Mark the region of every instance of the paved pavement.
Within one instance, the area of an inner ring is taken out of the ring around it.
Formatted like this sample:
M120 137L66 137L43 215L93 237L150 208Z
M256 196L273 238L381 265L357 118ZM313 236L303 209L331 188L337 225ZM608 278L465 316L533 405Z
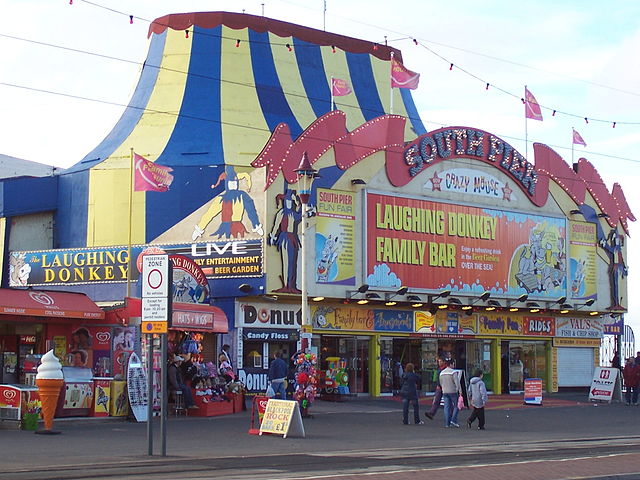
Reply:
M401 403L393 399L359 399L342 402L316 401L312 408L313 418L304 420L306 438L249 435L250 411L219 417L170 417L167 428L167 457L160 457L159 419L154 420L154 456L147 456L147 425L119 419L55 419L55 429L63 433L55 436L35 435L30 431L0 430L0 479L53 478L47 471L102 469L116 478L115 465L130 473L132 468L165 469L171 464L184 471L200 468L221 472L232 466L235 470L220 478L247 478L247 472L260 471L260 466L284 461L279 457L286 454L287 474L259 474L264 478L302 478L312 474L322 479L323 475L345 473L344 479L356 478L350 473L350 465L369 459L367 470L387 476L397 462L394 479L410 478L413 460L416 471L428 468L430 479L445 478L452 479L452 466L461 465L467 470L480 461L504 463L506 454L514 461L534 461L540 451L555 451L559 458L536 466L539 471L564 469L569 464L559 461L571 450L590 451L589 456L602 455L598 463L607 472L625 473L640 476L640 460L626 452L636 451L640 445L640 407L627 407L622 404L590 404L585 393L547 394L543 406L523 406L521 396L489 397L495 408L487 412L487 427L485 431L443 428L442 410L434 420L418 426L401 424ZM478 470L473 478L509 478L499 473L489 476ZM529 466L520 478L570 478L559 476L526 476ZM492 466L487 468L515 470L516 464L510 466ZM469 414L466 410L460 417L462 425ZM89 478L71 475L58 478ZM578 471L575 465L567 471Z

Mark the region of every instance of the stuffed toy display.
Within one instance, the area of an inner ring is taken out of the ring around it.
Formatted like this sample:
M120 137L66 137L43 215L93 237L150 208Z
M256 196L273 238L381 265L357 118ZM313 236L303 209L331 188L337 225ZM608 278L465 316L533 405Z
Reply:
M295 389L293 397L300 405L302 417L309 417L308 410L314 401L316 394L317 374L316 369L317 359L315 354L298 351L292 358L296 370L295 379Z

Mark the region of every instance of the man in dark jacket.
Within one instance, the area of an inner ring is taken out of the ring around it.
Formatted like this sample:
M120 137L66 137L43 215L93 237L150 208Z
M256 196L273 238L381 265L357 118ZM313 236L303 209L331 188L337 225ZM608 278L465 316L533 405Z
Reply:
M195 405L190 387L189 387L184 383L180 367L183 359L180 355L175 355L167 370L169 389L175 397L175 392L182 392L182 396L184 400L184 407L191 409L198 409L199 407Z
M288 367L285 361L281 358L282 354L280 350L274 353L274 358L270 366L268 373L268 377L275 394L273 398L286 399L285 381L288 374Z
M402 377L401 383L402 381L400 392L403 398L403 424L408 425L408 420L409 404L412 403L414 411L414 424L419 425L425 423L420 420L419 414L418 391L420 388L420 377L414 371L414 363L407 363L405 367L405 372Z

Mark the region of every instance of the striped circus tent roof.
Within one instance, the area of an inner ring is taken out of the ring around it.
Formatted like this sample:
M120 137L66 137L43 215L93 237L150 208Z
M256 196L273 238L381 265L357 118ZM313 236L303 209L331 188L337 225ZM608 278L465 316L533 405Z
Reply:
M222 189L222 184L212 188L227 165L249 169L279 124L286 123L294 140L313 122L331 110L331 76L344 80L351 86L353 94L336 98L336 108L345 113L347 130L351 131L366 122L390 112L390 54L401 60L401 52L390 47L258 16L220 12L169 15L155 20L149 27L150 47L135 91L121 118L104 140L80 162L60 176L58 223L60 247L73 247L127 244L128 230L124 223L129 215L130 149L158 164L171 167L175 180L168 192L133 192L132 243L149 243L202 206ZM393 89L393 113L407 117L404 140L409 141L426 132L408 89Z

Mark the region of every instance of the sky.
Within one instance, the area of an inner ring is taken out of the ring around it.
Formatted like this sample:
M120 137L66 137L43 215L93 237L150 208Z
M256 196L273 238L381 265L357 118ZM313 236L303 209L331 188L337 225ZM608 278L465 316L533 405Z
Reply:
M629 312L625 319L640 337L640 296L632 293L640 289L640 169L640 66L636 54L640 49L640 1L616 0L607 5L595 0L536 0L523 7L506 0L444 2L433 0L325 0L261 0L255 1L139 0L0 0L0 153L65 168L77 163L110 132L132 95L148 48L147 32L150 20L172 13L207 11L245 12L390 45L402 50L405 67L421 74L421 83L412 96L428 131L454 124L482 129L503 138L533 161L532 142L548 144L569 163L583 156L595 166L609 189L618 182L639 222L630 222L630 237L627 243L629 272ZM528 120L525 132L523 97L525 84L543 107L543 122ZM588 147L576 146L572 153L572 128L578 130Z

